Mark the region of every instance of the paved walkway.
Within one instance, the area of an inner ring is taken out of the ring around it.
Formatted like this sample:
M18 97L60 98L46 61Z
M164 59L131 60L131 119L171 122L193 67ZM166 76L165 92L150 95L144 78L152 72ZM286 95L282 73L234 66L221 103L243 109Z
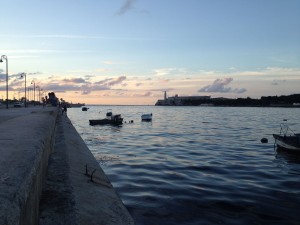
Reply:
M71 123L67 116L62 116L57 108L31 107L33 108L20 108L0 109L0 217L0 224L10 225L21 224L60 225L97 225L101 224L112 225L130 225L135 223L101 168Z

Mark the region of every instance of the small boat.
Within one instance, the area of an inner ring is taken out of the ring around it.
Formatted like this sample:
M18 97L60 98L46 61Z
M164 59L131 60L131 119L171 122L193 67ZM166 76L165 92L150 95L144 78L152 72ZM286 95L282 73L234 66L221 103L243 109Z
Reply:
M292 131L287 125L283 124L281 124L280 134L273 134L273 136L275 140L275 144L280 148L300 153L300 133L297 134Z
M144 114L141 116L141 120L144 121L152 121L152 113L148 114Z
M90 108L88 108L84 106L83 108L82 106L82 111L86 111Z
M106 118L97 120L89 120L89 124L92 126L97 125L121 125L123 122L123 117L122 119L121 114L115 114L115 115L110 111L106 113Z

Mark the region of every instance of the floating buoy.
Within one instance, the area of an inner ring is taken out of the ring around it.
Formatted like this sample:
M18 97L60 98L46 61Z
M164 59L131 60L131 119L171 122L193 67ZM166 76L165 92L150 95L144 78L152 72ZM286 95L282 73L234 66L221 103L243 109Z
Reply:
M266 138L262 138L261 141L261 143L268 143L268 139Z

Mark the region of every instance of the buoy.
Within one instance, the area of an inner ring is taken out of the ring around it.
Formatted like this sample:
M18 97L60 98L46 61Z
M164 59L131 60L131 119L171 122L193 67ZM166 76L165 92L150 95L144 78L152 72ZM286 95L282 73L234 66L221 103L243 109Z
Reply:
M261 141L261 143L268 143L268 139L266 138L262 138Z

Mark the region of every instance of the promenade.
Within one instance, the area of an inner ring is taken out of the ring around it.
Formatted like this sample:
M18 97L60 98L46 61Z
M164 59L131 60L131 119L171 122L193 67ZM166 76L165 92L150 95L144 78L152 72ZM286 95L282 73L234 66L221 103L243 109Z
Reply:
M7 109L1 105L0 110L0 208L0 224L7 225L25 224L30 225L49 225L68 224L73 225L120 224L134 224L133 220L101 168L71 123L67 116L61 114L59 108L51 107L32 106L27 108L11 108Z

